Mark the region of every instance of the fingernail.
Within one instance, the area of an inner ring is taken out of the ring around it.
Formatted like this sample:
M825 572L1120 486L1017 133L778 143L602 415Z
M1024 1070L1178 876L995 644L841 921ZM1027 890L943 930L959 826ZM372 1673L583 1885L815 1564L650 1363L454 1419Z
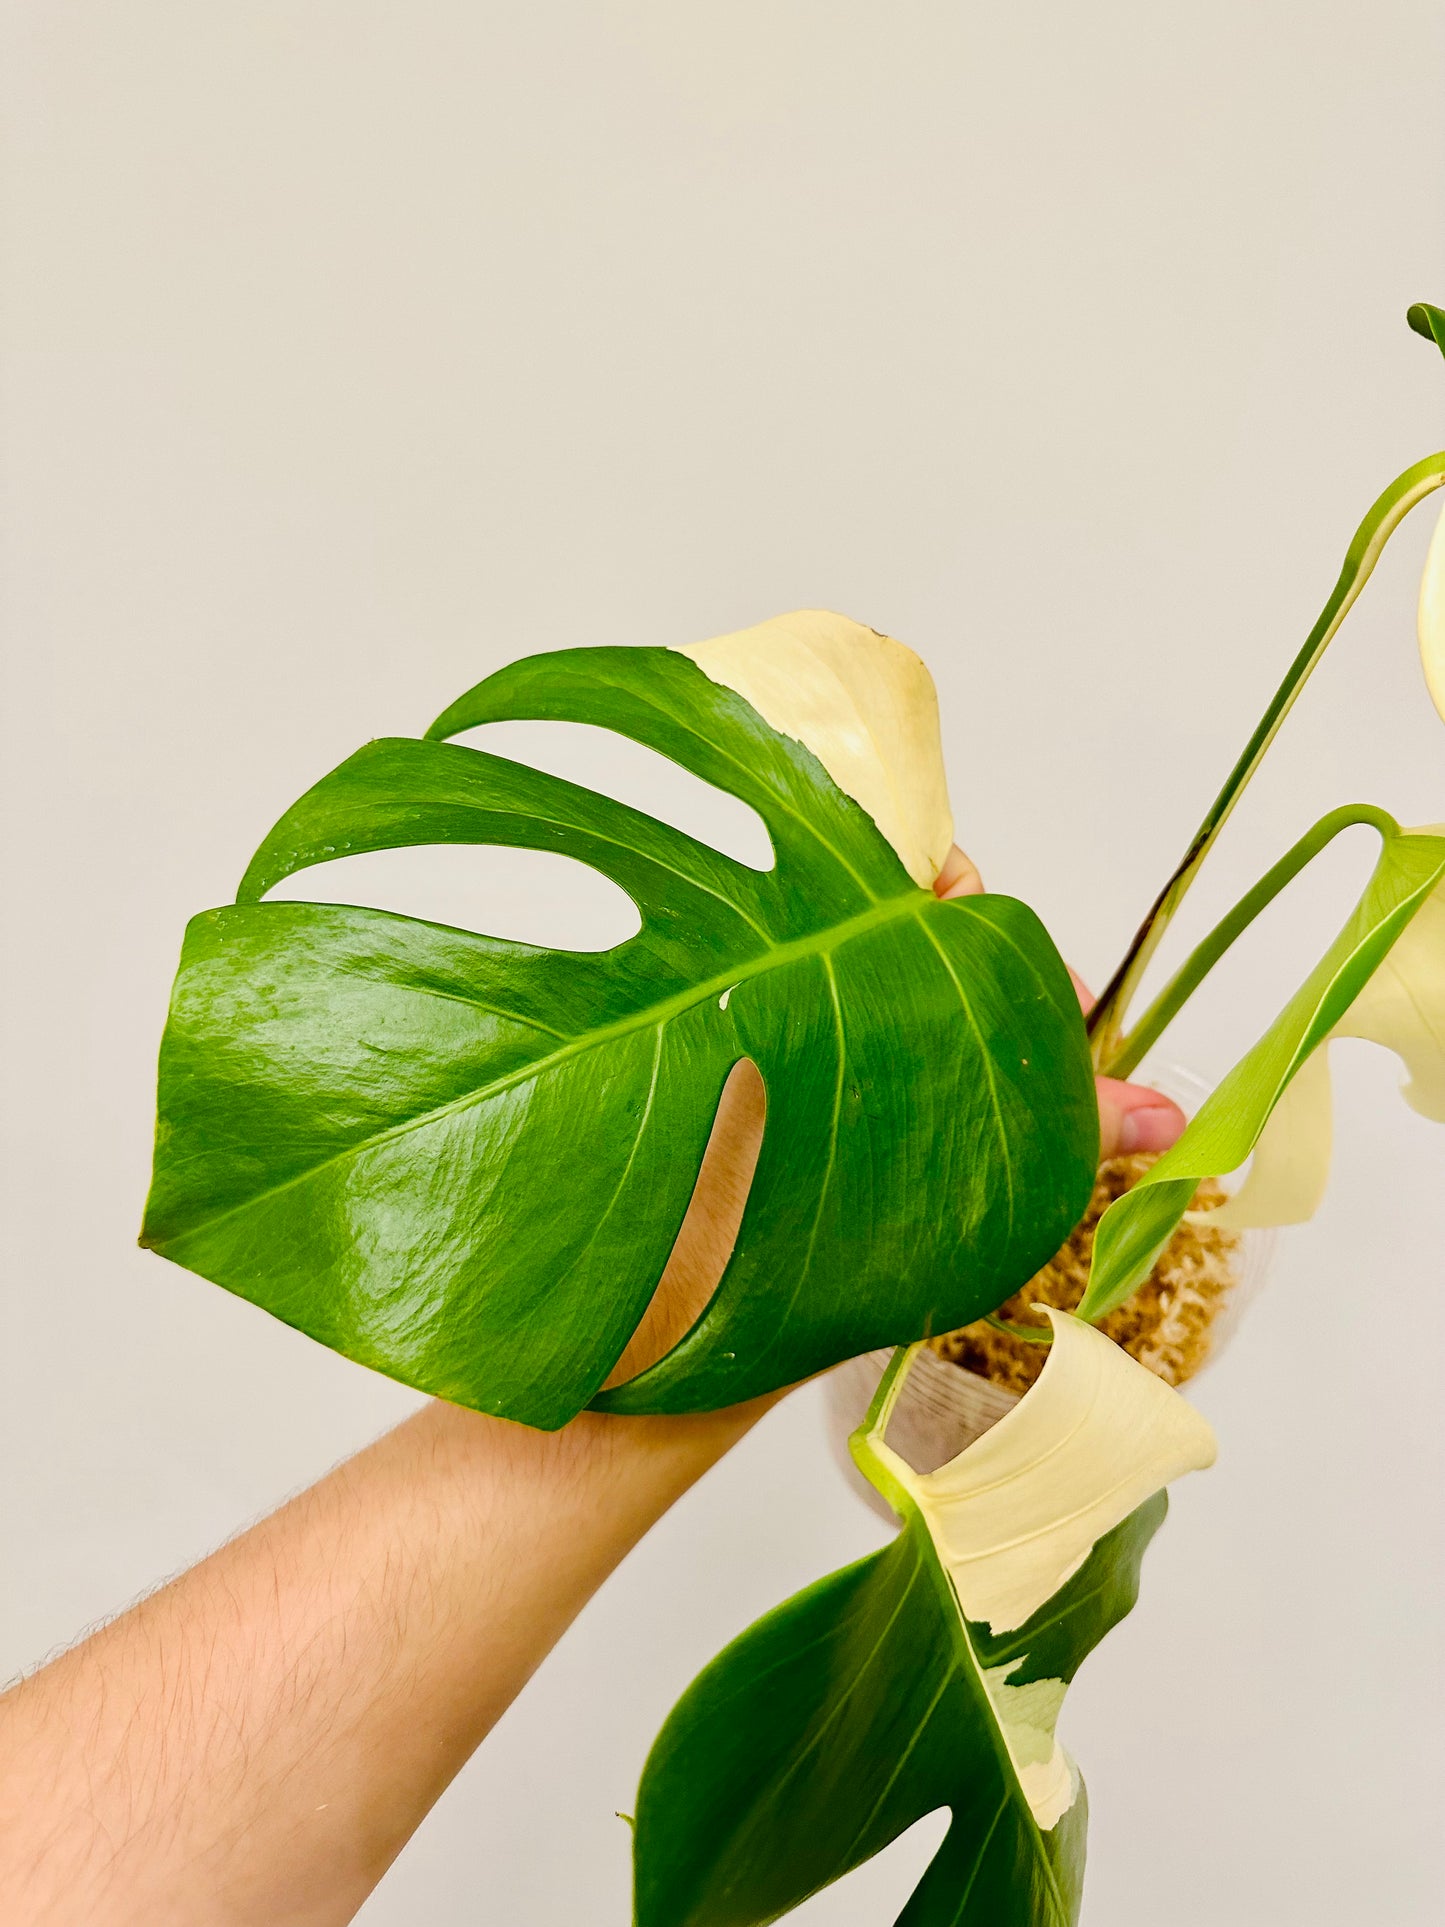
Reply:
M1172 1105L1144 1106L1129 1111L1120 1119L1119 1146L1122 1154L1163 1151L1177 1139L1180 1129L1179 1115Z

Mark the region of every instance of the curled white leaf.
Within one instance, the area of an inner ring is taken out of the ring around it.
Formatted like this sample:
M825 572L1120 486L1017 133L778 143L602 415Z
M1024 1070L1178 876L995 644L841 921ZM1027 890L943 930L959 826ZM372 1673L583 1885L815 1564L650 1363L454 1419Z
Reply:
M886 1444L886 1407L867 1436L860 1464L873 1459L922 1517L940 1565L948 1573L962 1618L1002 1635L1024 1626L1078 1571L1100 1539L1174 1478L1212 1464L1217 1450L1211 1426L1182 1397L1093 1327L1066 1313L1049 1309L1055 1339L1038 1381L1013 1408L955 1458L933 1472L919 1473ZM1039 1827L1052 1829L1078 1798L1079 1775L1054 1734L1067 1683L1054 1677L1013 1684L1023 1658L979 1671L1024 1796Z
M1022 1625L1077 1571L1100 1538L1175 1477L1212 1464L1217 1450L1210 1425L1181 1396L1093 1327L1063 1312L1049 1310L1055 1338L1038 1381L1013 1409L957 1457L933 1472L919 1474L891 1453L889 1466L923 1515L940 1556L950 1573L964 1614L998 1634Z
M1428 551L1421 582L1418 610L1418 640L1426 683L1437 712L1445 719L1445 509L1442 509Z

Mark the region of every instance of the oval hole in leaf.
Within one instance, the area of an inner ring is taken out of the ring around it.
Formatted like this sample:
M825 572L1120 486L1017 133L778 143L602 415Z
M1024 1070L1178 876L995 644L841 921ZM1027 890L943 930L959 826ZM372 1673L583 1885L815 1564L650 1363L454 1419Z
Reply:
M593 952L610 949L637 934L642 922L634 902L620 886L578 861L555 853L486 845L428 845L360 853L298 872L268 893L268 899L367 906L495 937L566 951Z
M761 816L749 805L651 749L598 725L547 721L507 721L479 726L456 737L454 741L552 773L621 801L691 835L756 870L769 871L776 859L768 832Z
M606 1384L623 1383L651 1365L685 1335L709 1302L732 1255L761 1149L766 1115L766 1092L761 1074L750 1058L735 1063L725 1082L693 1192L667 1262L638 1334L629 1342Z
M953 1816L948 1808L941 1808L920 1818L875 1856L786 1915L791 1927L856 1927L856 1923L895 1921L941 1846Z

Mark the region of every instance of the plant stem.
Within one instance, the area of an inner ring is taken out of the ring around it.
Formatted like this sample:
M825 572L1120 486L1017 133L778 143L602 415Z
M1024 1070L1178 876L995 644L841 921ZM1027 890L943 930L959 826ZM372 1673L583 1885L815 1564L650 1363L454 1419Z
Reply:
M1399 826L1391 814L1373 805L1343 806L1320 819L1239 901L1202 940L1162 990L1105 1066L1107 1076L1128 1077L1208 974L1253 920L1310 861L1346 828L1362 824L1376 828L1384 837L1398 834Z
M905 1517L911 1505L895 1468L900 1463L887 1445L885 1435L891 1417L918 1355L923 1348L922 1341L895 1349L863 1420L849 1438L849 1451L857 1467L901 1517Z
M1095 1067L1118 1061L1126 1010L1167 928L1205 858L1304 685L1368 579L1387 540L1412 507L1445 482L1445 454L1431 455L1399 475L1370 508L1351 541L1339 578L1318 619L1172 875L1156 899L1088 1020Z

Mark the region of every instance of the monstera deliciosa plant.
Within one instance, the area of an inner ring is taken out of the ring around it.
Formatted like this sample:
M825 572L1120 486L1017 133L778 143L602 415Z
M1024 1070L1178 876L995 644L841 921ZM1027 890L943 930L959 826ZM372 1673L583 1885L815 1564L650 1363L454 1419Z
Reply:
M233 902L189 926L161 1052L155 1173L142 1241L348 1356L440 1397L539 1427L558 1428L585 1406L632 1413L711 1410L794 1382L877 1347L897 1347L852 1453L902 1523L888 1548L797 1596L744 1634L696 1680L665 1725L645 1769L634 1823L638 1927L763 1927L942 1807L952 1815L945 1840L899 1919L910 1927L1061 1927L1079 1914L1086 1811L1081 1779L1054 1731L1067 1685L1092 1647L1130 1609L1170 1479L1212 1461L1210 1428L1179 1395L1095 1327L1148 1277L1206 1179L1251 1168L1212 1222L1230 1228L1300 1221L1318 1202L1329 1161L1328 1040L1366 1036L1400 1053L1415 1108L1445 1119L1445 825L1410 832L1373 805L1337 809L1302 837L1198 946L1131 1028L1126 1020L1146 966L1224 822L1402 517L1445 479L1445 453L1407 469L1365 516L1328 605L1086 1026L1066 969L1036 916L1010 897L934 894L953 839L932 681L903 645L836 616L805 612L689 649L584 648L517 661L461 696L423 737L371 742L301 797L262 842ZM1359 823L1380 835L1376 871L1328 952L1167 1153L1102 1215L1082 1303L1016 1335L1049 1347L1034 1389L955 1458L920 1469L888 1441L923 1340L991 1315L1056 1252L1090 1202L1099 1148L1092 1074L1131 1071L1253 918L1342 828ZM509 845L568 854L617 882L638 907L639 933L598 955L545 950L362 907L267 899L272 888L308 867L367 851L437 843ZM597 724L664 754L756 810L773 844L773 867L760 871L611 798L449 739L478 725L523 717ZM726 1082L741 1063L755 1065L767 1099L761 1150L722 1278L690 1330L631 1377L618 1371L686 1220ZM1445 716L1445 533L1436 532L1421 593L1420 640L1430 693ZM1445 312L1421 305L1410 324L1445 349Z

